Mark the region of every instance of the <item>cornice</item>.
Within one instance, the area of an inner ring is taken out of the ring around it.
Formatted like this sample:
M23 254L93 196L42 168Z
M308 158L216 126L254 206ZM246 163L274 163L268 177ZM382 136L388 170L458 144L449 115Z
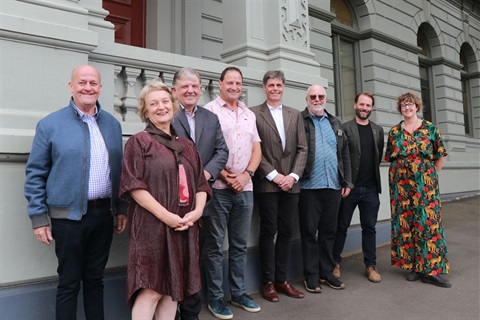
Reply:
M362 31L360 34L361 39L363 40L371 38L378 40L396 47L398 47L416 54L420 53L421 51L420 47L417 46L405 41L395 38L393 38L389 35L380 31L373 29L368 29L370 30Z
M336 16L335 14L329 11L320 8L314 5L310 4L309 4L308 8L309 16L310 16L321 19L322 21L331 22L335 20Z
M468 73L462 74L462 78L463 77L467 79L475 79L480 78L480 72L470 72L472 73Z

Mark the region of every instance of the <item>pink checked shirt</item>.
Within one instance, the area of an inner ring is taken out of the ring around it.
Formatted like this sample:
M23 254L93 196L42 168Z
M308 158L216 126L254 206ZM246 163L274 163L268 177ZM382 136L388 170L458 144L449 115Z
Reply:
M229 154L227 163L224 168L231 173L240 173L244 172L251 158L252 154L253 143L261 141L256 126L256 119L254 113L248 109L243 102L238 101L238 108L237 112L232 110L222 98L218 97L204 106L204 107L217 115L222 128L224 138L229 149ZM227 189L228 187L223 180L217 179L212 188L221 189ZM250 179L243 190L246 191L253 191L253 185Z

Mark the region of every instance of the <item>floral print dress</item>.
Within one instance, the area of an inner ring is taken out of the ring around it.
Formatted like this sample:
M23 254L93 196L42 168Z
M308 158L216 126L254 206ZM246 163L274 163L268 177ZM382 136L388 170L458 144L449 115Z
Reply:
M430 122L423 120L421 126L411 133L403 129L400 122L390 130L386 149L385 160L390 163L389 174L389 181L391 205L391 264L406 270L413 270L419 273L433 276L449 272L449 266L446 243L443 229L437 170L434 161L447 155L439 130Z

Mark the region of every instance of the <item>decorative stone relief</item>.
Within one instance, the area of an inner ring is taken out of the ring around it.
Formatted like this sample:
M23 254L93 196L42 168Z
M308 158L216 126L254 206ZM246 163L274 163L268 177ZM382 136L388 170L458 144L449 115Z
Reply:
M307 0L281 0L281 7L282 31L282 42L296 44L308 48L308 5Z

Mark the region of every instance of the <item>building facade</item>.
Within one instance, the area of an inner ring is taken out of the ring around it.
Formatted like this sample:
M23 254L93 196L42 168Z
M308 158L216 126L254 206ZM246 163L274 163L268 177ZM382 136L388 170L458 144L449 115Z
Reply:
M170 86L174 71L182 67L193 67L201 73L204 90L201 103L209 102L217 96L219 74L226 66L235 65L244 73L244 101L249 107L263 102L262 77L266 70L277 69L283 70L287 78L284 103L302 110L305 106L306 89L313 83L327 86L327 109L345 121L353 118L353 98L357 92L371 91L377 99L372 119L387 131L402 119L396 111L396 97L407 90L421 94L425 107L422 116L438 125L445 141L449 155L440 176L440 188L444 197L479 192L480 184L480 2L476 0L409 0L397 1L375 0L242 0L238 1L218 0L107 1L97 0L0 0L0 310L3 319L38 319L40 314L49 319L53 318L55 296L56 258L53 249L40 244L33 237L23 195L26 162L37 122L47 114L67 105L70 97L67 85L72 70L80 64L92 64L101 71L103 88L100 103L120 120L126 138L144 128L136 112L138 92L148 80L159 77ZM125 302L125 270L128 241L126 233L114 238L106 276L106 313L109 318L122 319L131 317ZM390 214L387 184L387 163L381 166L384 188L382 193L377 243L387 243L390 235L389 222ZM257 259L258 215L254 215L249 243L250 248L249 261ZM360 249L360 231L353 225L346 250ZM259 289L259 278L252 277L248 283L249 290ZM292 278L301 278L301 266L292 266ZM255 263L249 263L250 274L258 274ZM293 253L297 257L300 253L298 240Z

